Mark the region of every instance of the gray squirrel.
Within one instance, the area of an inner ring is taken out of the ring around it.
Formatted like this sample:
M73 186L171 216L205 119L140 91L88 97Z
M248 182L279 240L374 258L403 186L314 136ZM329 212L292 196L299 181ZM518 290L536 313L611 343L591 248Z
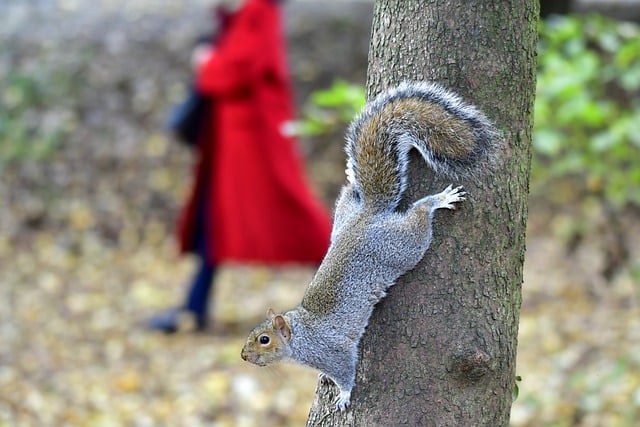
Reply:
M448 186L442 193L427 196L412 203L406 211L400 211L398 207L407 185L408 154L411 149L417 149L427 164L436 174L453 179L478 176L494 166L499 150L499 134L491 122L475 107L466 103L457 95L436 84L428 82L404 82L372 99L350 125L346 137L347 169L347 184L343 187L336 204L330 247L298 306L280 315L268 310L267 319L250 332L241 353L243 359L261 367L280 361L289 361L315 368L332 380L340 388L335 403L341 411L348 406L355 382L358 346L374 308L398 278L417 264L429 247L432 237L432 220L436 209L455 209L455 204L465 200L464 188Z

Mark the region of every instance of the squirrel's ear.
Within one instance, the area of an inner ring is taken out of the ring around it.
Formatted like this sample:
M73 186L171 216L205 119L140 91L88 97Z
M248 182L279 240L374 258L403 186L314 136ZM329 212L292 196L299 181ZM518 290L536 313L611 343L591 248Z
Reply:
M274 316L275 318L275 313L273 309L271 308L269 308L267 312L267 319L272 320Z
M291 329L282 315L276 315L273 319L273 324L274 328L285 340L289 341L291 337Z

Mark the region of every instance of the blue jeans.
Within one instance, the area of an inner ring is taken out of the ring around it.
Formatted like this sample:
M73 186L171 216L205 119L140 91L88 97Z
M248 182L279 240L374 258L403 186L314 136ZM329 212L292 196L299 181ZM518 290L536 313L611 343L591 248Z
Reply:
M213 280L216 268L214 264L209 261L207 256L212 248L207 247L207 243L205 235L205 230L208 223L207 218L204 198L200 197L197 205L196 232L195 240L196 252L200 264L192 279L190 287L186 297L185 308L195 313L197 317L203 318L207 315L209 294L212 288Z

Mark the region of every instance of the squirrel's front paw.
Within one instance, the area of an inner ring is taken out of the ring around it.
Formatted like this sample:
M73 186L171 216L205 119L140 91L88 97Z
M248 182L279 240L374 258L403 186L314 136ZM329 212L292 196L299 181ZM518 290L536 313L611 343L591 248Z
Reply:
M446 189L437 195L438 201L438 208L456 209L454 203L464 201L467 193L464 190L462 186L454 188L450 184Z
M339 394L335 400L336 407L341 411L344 411L346 408L350 403L350 391L343 391L341 390Z

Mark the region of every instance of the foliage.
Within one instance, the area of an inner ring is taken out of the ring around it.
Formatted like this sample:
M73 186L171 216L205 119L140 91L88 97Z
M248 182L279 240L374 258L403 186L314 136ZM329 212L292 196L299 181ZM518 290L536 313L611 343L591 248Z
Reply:
M304 118L297 122L297 129L299 134L310 136L326 134L332 132L348 123L364 106L365 102L365 90L361 85L351 84L343 80L337 79L330 88L313 92L308 103L304 107Z
M10 73L6 79L0 112L0 162L29 158L40 159L48 158L61 143L73 128L75 124L75 118L72 112L54 104L70 98L71 79L60 72L56 72L44 79L39 79L31 73L16 70Z
M619 206L629 203L640 205L640 170L637 166L640 161L640 101L635 95L640 87L640 29L634 24L616 22L598 15L556 17L540 24L537 97L535 105L534 158L532 170L534 189L552 179L565 176L579 176L588 191L602 194L605 199Z
M522 377L520 375L516 375L515 379L514 386L512 393L512 401L515 402L518 398L520 391L519 387L519 383L522 381Z

